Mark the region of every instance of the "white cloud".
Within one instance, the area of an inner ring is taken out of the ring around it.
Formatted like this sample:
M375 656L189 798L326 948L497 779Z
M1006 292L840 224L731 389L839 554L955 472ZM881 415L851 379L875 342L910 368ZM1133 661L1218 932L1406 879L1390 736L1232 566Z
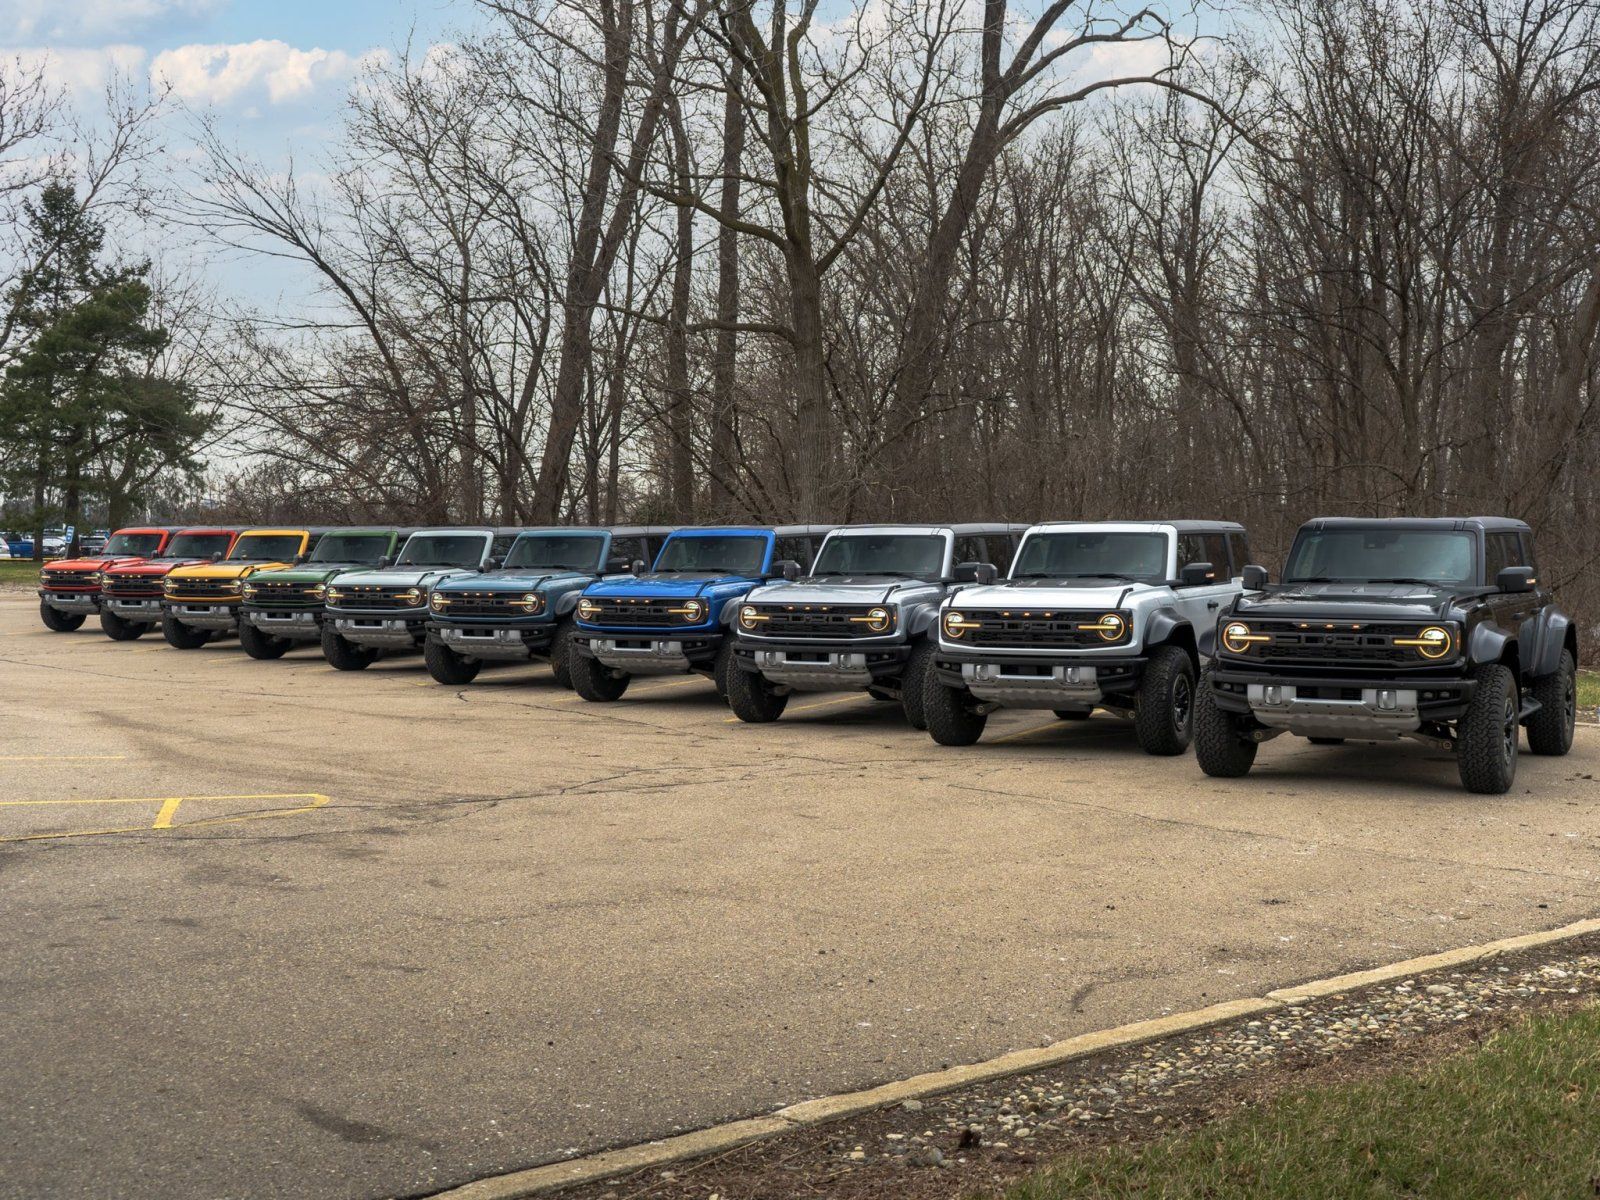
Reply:
M21 40L46 40L52 42L93 42L119 39L154 26L196 20L210 15L226 6L229 0L0 0L0 27L10 28L12 36Z
M192 102L221 105L240 100L257 100L263 96L272 105L307 97L322 84L346 80L362 65L363 57L336 50L298 49L278 40L259 40L247 43L186 45L158 53L150 66L152 79L165 82L179 98Z
M75 93L101 92L116 76L131 77L140 72L146 60L146 51L141 47L129 44L113 44L99 47L28 47L0 50L0 57L18 60L28 69L42 65L49 79L57 85Z

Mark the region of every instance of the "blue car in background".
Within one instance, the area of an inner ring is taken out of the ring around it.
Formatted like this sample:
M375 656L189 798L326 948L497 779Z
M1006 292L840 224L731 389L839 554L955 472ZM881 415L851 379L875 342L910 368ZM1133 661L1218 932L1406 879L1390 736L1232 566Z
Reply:
M567 670L574 690L587 701L615 701L623 695L634 675L675 675L698 673L712 679L724 699L733 662L732 618L738 604L754 587L775 577L798 577L832 526L806 526L698 528L678 530L666 539L651 570L630 577L599 580L586 588L577 602Z

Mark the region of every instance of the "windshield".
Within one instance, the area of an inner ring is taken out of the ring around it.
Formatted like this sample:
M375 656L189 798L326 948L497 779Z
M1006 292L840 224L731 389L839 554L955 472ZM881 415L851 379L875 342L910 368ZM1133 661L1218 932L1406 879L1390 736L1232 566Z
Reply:
M759 573L765 560L767 542L765 538L751 535L669 537L655 565L655 571L668 571L753 576Z
M229 550L232 539L229 533L180 533L169 542L163 556L170 558L208 558L215 554L226 554Z
M102 552L108 556L148 556L156 553L161 549L162 533L117 533L106 540Z
M232 559L243 560L286 561L292 559L302 551L305 539L300 533L283 534L245 534L240 537L228 557Z
M1026 538L1013 569L1012 578L1112 579L1157 582L1167 579L1168 535L1158 532L1122 532L1063 531L1031 534Z
M388 534L362 534L328 533L320 539L310 557L310 562L376 564L388 553L392 540Z
M1377 527L1325 529L1303 533L1296 541L1284 574L1285 582L1332 582L1413 581L1457 585L1471 584L1475 579L1474 536L1467 531Z
M506 568L526 568L583 571L599 570L604 538L597 535L567 535L541 534L518 537L505 561Z
M420 534L409 537L395 565L400 566L447 567L469 568L479 566L487 553L488 539L484 534Z
M880 575L935 579L943 574L946 539L941 535L871 534L867 535L834 535L827 539L812 570L812 575Z

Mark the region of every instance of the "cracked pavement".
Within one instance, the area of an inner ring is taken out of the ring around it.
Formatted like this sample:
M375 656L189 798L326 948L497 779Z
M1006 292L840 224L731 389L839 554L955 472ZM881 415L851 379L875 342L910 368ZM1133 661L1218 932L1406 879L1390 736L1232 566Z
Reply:
M1208 781L1191 760L1146 758L1122 722L1055 723L1048 713L1005 712L973 749L942 748L903 726L895 706L846 699L757 728L730 722L707 682L645 681L616 705L585 704L538 667L492 670L464 689L434 685L415 656L343 675L305 648L274 664L250 661L232 641L192 652L43 630L29 597L0 597L0 837L153 824L162 800L185 796L167 828L0 844L0 1044L0 1196L360 1197L419 1194L489 1174L770 1110L781 1105L1383 962L1564 923L1597 913L1600 731L1584 727L1568 759L1523 758L1516 790L1498 799L1463 794L1449 758L1414 745L1320 748L1286 738L1268 744L1248 779ZM127 801L111 821L97 804Z

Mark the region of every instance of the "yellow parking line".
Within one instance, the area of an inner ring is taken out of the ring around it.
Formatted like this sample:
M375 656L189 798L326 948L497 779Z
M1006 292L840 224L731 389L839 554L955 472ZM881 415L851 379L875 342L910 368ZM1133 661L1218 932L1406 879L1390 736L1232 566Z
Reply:
M792 708L784 708L785 715L826 707L849 703L859 703L871 700L871 697L852 695L813 703ZM724 723L740 723L740 718L735 716L726 718Z
M78 798L43 800L0 801L0 808L82 805L135 804L159 804L160 808L152 824L54 832L0 837L0 844L40 840L57 840L80 837L179 829L296 815L319 809L331 803L331 797L313 793L274 794L164 797L160 798ZM311 802L292 807L188 821L176 826L172 820L184 800L215 801L305 800Z
M1060 728L1060 722L1052 722L1047 724L1018 731L987 740L986 744L998 744L1019 739L1050 730Z
M115 755L32 755L0 756L0 762L58 761L62 762L77 761L117 761L124 760L129 756L119 754Z

